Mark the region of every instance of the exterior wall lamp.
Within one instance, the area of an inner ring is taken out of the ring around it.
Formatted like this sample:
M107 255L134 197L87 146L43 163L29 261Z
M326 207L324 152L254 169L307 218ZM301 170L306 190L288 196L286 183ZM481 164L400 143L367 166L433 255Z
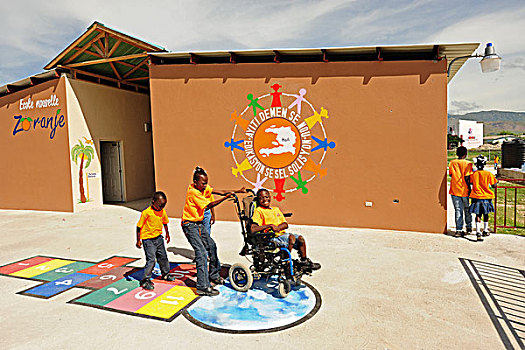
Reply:
M492 43L487 43L485 50L484 55L474 54L475 55L462 56L454 58L450 63L447 70L447 77L450 76L450 69L452 65L456 60L466 58L483 58L480 62L482 72L485 73L497 71L500 69L501 57L496 54L494 47Z

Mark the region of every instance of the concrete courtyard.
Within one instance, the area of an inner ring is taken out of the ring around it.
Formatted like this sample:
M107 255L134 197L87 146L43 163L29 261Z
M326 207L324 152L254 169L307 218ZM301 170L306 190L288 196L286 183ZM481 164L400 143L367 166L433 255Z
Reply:
M525 270L525 237L495 234L478 244L467 239L437 234L291 225L291 230L306 237L309 253L313 260L322 262L322 269L306 280L318 290L322 298L321 309L310 319L292 328L270 333L237 335L214 332L198 327L180 315L170 323L125 315L66 303L87 291L76 288L47 300L15 294L39 283L0 275L2 297L0 301L0 349L112 349L133 348L166 349L175 347L183 349L234 349L238 348L263 349L490 349L519 348L519 344L508 328L497 329L459 258L521 270ZM116 255L142 258L132 266L144 265L143 252L134 246L135 228L140 212L129 207L106 205L102 208L74 214L26 211L0 211L2 231L0 246L0 266L37 255L92 261L97 261ZM217 222L213 228L213 235L218 245L220 261L225 264L247 261L237 254L242 246L239 222ZM168 247L170 261L189 261L187 251L191 249L182 232L179 220L173 218L169 224L172 240ZM518 288L514 293L515 304L514 321L525 322L525 292ZM140 209L148 202L140 201L130 205ZM525 275L522 280L516 279L516 286L525 286ZM519 335L523 343L525 325Z

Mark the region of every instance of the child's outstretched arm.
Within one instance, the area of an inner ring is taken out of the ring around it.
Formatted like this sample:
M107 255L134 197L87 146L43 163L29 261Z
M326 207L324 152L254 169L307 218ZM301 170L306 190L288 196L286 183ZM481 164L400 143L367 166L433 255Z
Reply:
M136 247L140 249L142 246L142 244L140 234L141 228L137 226L136 231Z
M170 236L168 226L167 224L163 224L166 234L165 235L166 243L170 243Z
M216 190L214 189L212 193L215 194L219 195L223 195L223 196L229 193L247 193L247 191L245 187L244 186L237 190Z
M220 204L224 201L232 197L233 196L231 192L226 194L221 198L210 203L206 206L206 209L211 209L216 206Z

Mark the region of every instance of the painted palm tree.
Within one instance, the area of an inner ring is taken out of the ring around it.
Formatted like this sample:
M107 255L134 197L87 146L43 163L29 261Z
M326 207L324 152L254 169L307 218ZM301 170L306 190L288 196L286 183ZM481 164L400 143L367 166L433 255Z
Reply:
M71 151L72 160L78 165L77 161L80 156L81 159L79 169L79 177L80 193L80 197L81 203L86 203L86 197L84 192L83 177L83 169L89 166L94 156L94 151L92 147L87 145L84 146L81 140L77 140L80 142L72 148Z

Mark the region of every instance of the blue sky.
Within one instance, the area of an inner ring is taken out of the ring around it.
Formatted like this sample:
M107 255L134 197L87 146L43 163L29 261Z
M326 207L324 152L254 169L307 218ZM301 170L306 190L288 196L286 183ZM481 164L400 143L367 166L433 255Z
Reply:
M485 43L493 42L499 55L503 57L502 68L498 73L481 74L478 59L470 59L449 84L449 112L461 114L472 111L493 110L525 111L525 46L525 1L445 0L396 1L337 0L315 1L306 0L284 1L154 1L150 2L130 0L124 1L99 0L83 1L31 1L3 1L0 16L0 31L3 35L0 44L0 86L43 71L42 67L80 35L95 20L108 26L161 46L171 51L230 50L264 48L287 48L361 46L440 43L475 42L482 43L477 52L482 53Z

